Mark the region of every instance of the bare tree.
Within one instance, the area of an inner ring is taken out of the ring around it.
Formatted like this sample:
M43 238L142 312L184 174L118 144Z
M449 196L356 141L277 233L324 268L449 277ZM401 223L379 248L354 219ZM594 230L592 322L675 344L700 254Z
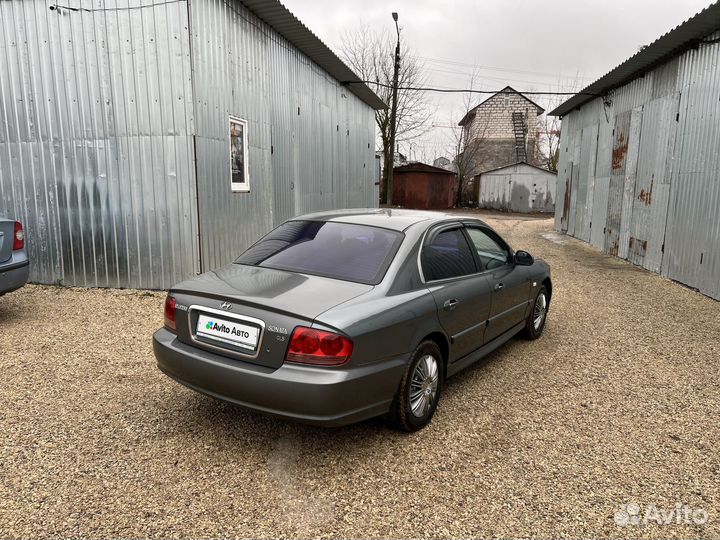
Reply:
M345 33L342 38L341 53L347 64L389 105L391 104L394 66L395 36L364 27ZM399 83L398 100L396 119L396 143L413 139L427 132L428 121L434 112L425 91L412 89L423 87L426 82L423 65L407 46L402 45L400 70L398 79ZM379 132L379 140L383 154L383 168L381 184L381 202L387 202L387 172L393 165L395 150L390 148L390 109L376 110L375 117Z
M561 121L559 117L553 116L547 114L566 100L568 96L549 96L545 104L546 112L539 116L537 122L537 130L536 161L545 168L553 172L557 172L559 156L559 149L561 130ZM560 92L578 92L581 86L581 79L578 73L574 78L558 81L556 89Z
M475 107L473 93L470 92L463 94L463 101L460 110L460 123L451 120L450 150L453 156L457 175L457 184L455 198L455 207L461 207L465 199L465 191L472 186L473 179L482 167L483 143L487 137L489 122L487 117L468 118ZM477 76L474 72L469 81L469 90L474 88Z
M536 160L541 166L552 172L557 172L557 168L559 157L559 148L561 129L561 120L557 117L548 115L547 111L537 118L537 129ZM557 102L547 106L553 108L560 104L560 100L552 100Z

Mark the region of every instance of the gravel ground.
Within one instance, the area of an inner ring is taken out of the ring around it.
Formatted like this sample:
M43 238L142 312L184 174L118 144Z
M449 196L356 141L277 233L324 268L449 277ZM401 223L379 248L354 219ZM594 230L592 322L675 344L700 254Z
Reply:
M517 339L448 382L432 426L414 435L398 434L378 419L338 430L324 430L264 417L196 394L167 379L155 368L150 334L161 325L163 294L133 291L84 290L31 286L0 299L0 537L485 537L720 537L720 383L718 379L720 304L685 288L603 254L580 242L552 233L550 220L518 220L497 216L488 220L515 245L551 262L556 292L544 337L532 343ZM679 524L618 527L612 519L622 504L633 503L668 510L678 502L710 514L705 526Z

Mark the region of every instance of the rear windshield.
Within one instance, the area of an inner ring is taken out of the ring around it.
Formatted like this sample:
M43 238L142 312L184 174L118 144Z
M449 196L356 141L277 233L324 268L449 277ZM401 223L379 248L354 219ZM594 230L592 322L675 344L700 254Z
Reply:
M310 274L368 284L377 284L382 280L403 238L402 233L377 227L333 222L311 221L289 221L275 229L243 253L235 262L241 264Z

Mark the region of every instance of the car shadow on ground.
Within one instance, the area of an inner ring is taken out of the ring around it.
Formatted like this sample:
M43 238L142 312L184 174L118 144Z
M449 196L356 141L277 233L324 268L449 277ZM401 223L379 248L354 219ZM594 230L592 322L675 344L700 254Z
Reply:
M362 447L371 447L384 438L405 435L393 429L390 423L382 418L374 418L358 423L340 427L324 427L311 425L263 414L183 388L179 387L173 391L163 394L157 410L158 417L167 437L198 437L213 442L216 447L236 447L238 443L249 444L257 448L267 445L272 446L280 439L291 440L302 448L329 448L358 449Z
M21 312L17 304L13 303L7 301L7 297L0 295L0 326L6 323L17 319Z
M177 385L175 389L159 398L164 402L157 410L164 416L160 420L168 429L168 433L179 434L185 432L189 434L199 434L220 441L276 440L280 436L291 437L301 443L312 446L323 445L338 447L357 446L361 440L363 446L371 446L379 439L403 440L403 438L421 436L425 430L410 434L397 430L388 419L381 417L373 418L357 423L339 427L324 427L301 423L252 411L235 404L216 399ZM441 395L440 410L445 402L455 399L458 392L472 392L474 375L487 369L490 365L505 360L503 352L511 343L520 338L515 338L446 381ZM448 420L436 416L428 429L435 427L448 428L437 424Z

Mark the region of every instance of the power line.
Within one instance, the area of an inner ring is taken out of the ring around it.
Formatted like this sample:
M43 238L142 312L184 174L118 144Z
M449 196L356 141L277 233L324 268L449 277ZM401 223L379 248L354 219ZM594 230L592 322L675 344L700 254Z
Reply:
M497 77L481 74L477 76L480 79L487 79L502 82L506 81L523 83L548 87L549 86L558 86L554 83L550 83L542 81ZM455 72L433 67L426 67L425 69L432 72L445 74L444 77L449 76L467 80L471 75L464 72Z
M88 8L68 6L55 3L49 6L49 10L65 10L77 12L96 12L119 11L126 11L138 9L150 8L187 1L185 0L167 0L151 4L132 6L100 8Z
M560 77L584 80L590 80L589 78L585 77L565 75L566 74L523 70L511 69L493 66L486 66L457 61L419 56L417 58L433 63L443 64L455 66L463 66L479 70L495 71L526 74L548 77Z
M587 92L563 92L541 91L536 91L492 90L466 89L451 88L431 87L398 86L398 90L413 91L422 91L444 93L464 93L487 94L506 94L510 95L518 93L526 95L541 95L570 96L581 95L597 97L601 97L602 94L591 93ZM392 85L387 84L376 81L362 80L356 81L343 81L340 83L344 85L355 84L359 84L374 85L386 88L393 89Z

